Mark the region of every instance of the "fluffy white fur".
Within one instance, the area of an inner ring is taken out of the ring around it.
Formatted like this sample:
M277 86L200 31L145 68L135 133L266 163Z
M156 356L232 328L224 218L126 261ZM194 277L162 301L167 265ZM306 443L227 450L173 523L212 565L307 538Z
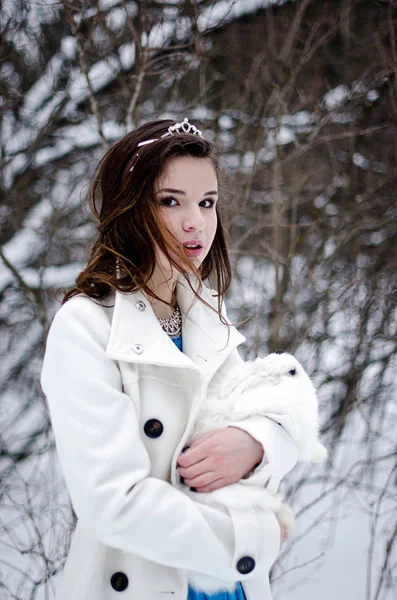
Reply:
M273 353L264 358L259 358L252 362L243 363L241 369L230 378L226 386L218 389L213 387L211 393L201 407L191 437L191 441L215 429L223 428L253 416L264 416L278 422L289 434L298 448L302 461L321 462L327 457L327 451L318 441L318 404L316 392L312 383L302 366L293 356L287 353ZM295 525L292 510L282 502L282 497L267 486L250 485L249 479L209 493L194 493L184 486L183 491L198 502L214 506L218 505L235 510L243 510L254 506L274 511L282 523L289 529ZM189 574L189 582L197 589L213 594L221 589L233 589L235 584L221 581L193 572Z

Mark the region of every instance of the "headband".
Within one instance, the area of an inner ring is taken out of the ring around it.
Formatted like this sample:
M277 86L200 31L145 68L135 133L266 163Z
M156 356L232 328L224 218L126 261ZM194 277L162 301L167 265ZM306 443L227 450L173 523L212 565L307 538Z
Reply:
M203 137L202 131L201 131L189 122L186 116L183 121L175 124L168 127L168 131L159 138L155 138L140 142L137 145L138 148L141 147L168 136L178 134L186 134L197 135ZM132 172L135 166L132 166L129 171ZM139 156L137 152L136 157Z

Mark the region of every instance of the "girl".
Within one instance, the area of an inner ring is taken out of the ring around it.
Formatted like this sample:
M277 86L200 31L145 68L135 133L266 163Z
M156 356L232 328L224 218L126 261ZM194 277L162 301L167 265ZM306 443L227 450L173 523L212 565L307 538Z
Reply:
M200 594L188 585L189 570L236 583L233 591L222 595L229 599L271 600L268 573L279 552L281 531L273 512L256 508L243 512L204 506L177 489L181 479L200 494L234 483L254 472L257 479L268 464L280 479L296 464L298 450L284 429L267 417L251 417L236 426L213 431L185 446L202 400L242 363L236 347L245 340L227 320L222 300L230 284L231 273L220 212L219 166L213 146L185 119L181 124L166 120L150 122L123 137L107 152L97 168L89 192L90 205L98 222L98 236L86 266L54 319L49 334L41 381L48 401L58 453L78 523L56 600L108 600L121 597L127 600L161 600L172 595L173 600L192 600ZM216 293L203 284L210 276L216 285Z

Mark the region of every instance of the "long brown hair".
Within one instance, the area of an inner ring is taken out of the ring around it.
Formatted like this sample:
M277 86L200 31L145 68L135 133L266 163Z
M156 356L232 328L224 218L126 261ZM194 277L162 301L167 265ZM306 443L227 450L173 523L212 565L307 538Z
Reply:
M213 144L198 135L179 133L162 137L175 122L168 120L158 120L146 123L123 137L110 148L98 164L89 188L88 197L89 206L97 222L98 236L93 245L88 264L76 279L76 286L65 293L63 302L78 294L83 293L95 299L102 299L112 291L131 292L139 289L148 295L160 299L149 289L148 282L153 274L156 262L155 244L159 247L173 266L179 270L190 283L189 275L193 269L200 283L211 276L216 284L218 300L218 313L231 281L231 267L227 249L225 232L218 206L216 207L218 220L216 234L210 250L199 269L195 269L184 253L182 247L161 221L154 197L155 182L171 159L180 156L186 156L210 159L214 167L219 181L219 162ZM153 139L151 143L138 147L139 143ZM198 298L201 286L195 292Z

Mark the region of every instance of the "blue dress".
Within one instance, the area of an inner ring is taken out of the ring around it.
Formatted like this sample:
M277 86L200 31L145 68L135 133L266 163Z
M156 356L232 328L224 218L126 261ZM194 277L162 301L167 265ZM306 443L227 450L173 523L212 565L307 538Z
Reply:
M211 594L207 594L204 592L195 590L195 589L189 586L187 600L246 600L243 588L240 582L237 582L236 586L234 590L230 592L226 591L222 591L217 593ZM183 351L182 339L182 335L175 337L171 338L172 340L181 352Z

